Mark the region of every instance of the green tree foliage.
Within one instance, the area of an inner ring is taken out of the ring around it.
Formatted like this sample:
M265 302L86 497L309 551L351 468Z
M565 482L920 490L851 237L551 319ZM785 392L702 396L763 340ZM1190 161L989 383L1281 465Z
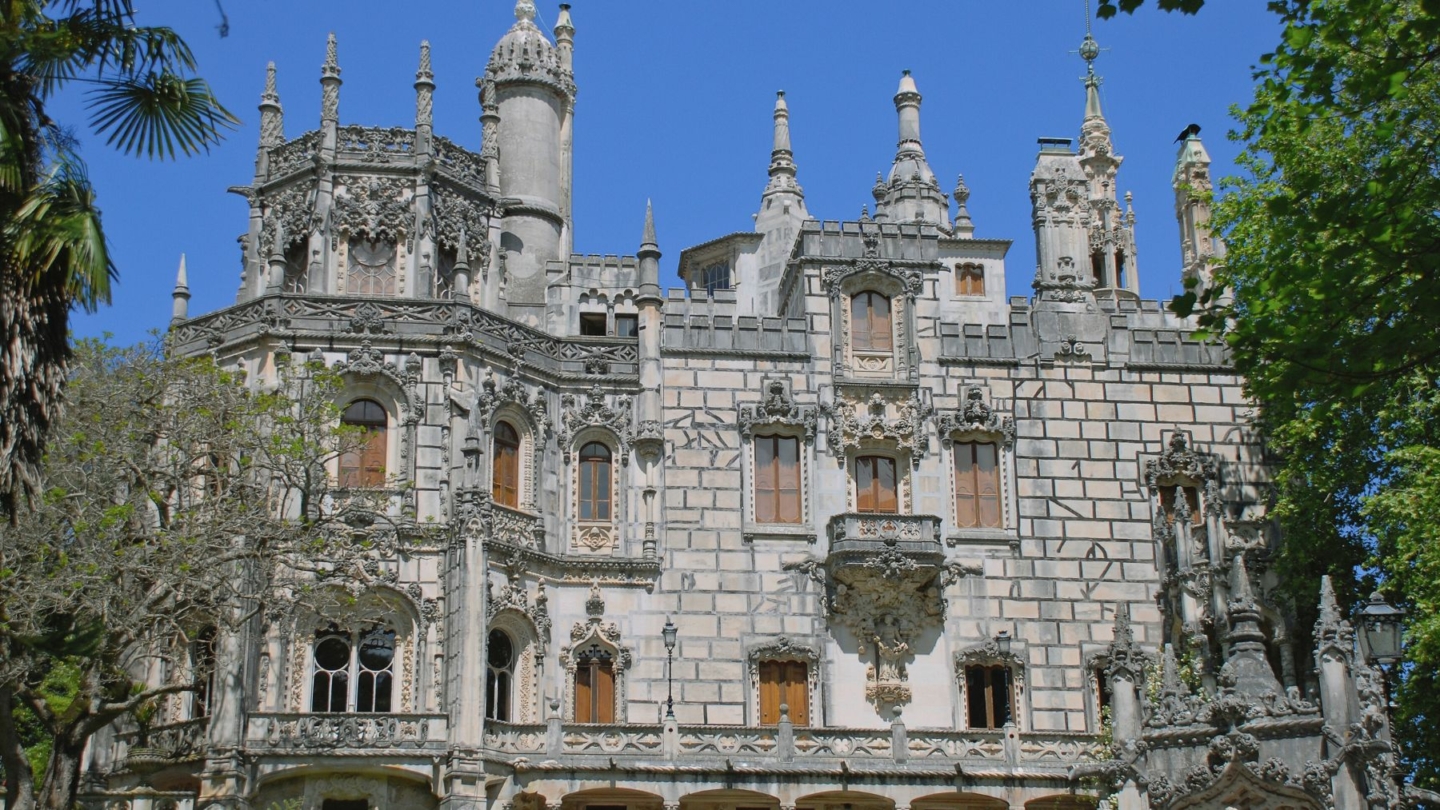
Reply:
M194 57L179 35L167 28L136 25L131 0L0 0L0 515L13 517L23 500L36 495L45 434L58 416L69 354L67 317L74 306L89 310L108 302L115 269L108 253L93 190L70 136L46 111L53 96L78 81L87 85L92 127L123 153L166 159L205 150L235 121L196 76Z
M329 465L364 439L358 430L339 425L339 379L319 365L282 366L277 378L260 387L207 358L173 358L156 346L117 349L82 341L67 389L70 406L55 427L39 478L42 495L10 525L0 525L0 754L10 810L69 810L74 805L83 749L95 733L109 724L141 731L156 722L157 711L199 688L194 650L215 631L223 642L280 591L293 601L308 581L356 562L331 542L354 535L345 522L355 514L326 497ZM215 645L215 672L239 671L233 648ZM172 673L163 684L146 676L156 672Z
M1401 668L1397 734L1418 785L1440 786L1440 694L1434 679L1440 667L1440 462L1440 192L1440 0L1278 0L1269 5L1286 23L1281 43L1261 60L1253 103L1238 113L1246 178L1233 182L1214 210L1229 251L1211 289L1192 289L1173 303L1180 314L1198 313L1201 324L1228 341L1251 396L1262 406L1263 426L1279 459L1277 514L1286 533L1281 562L1293 609L1308 626L1320 574L1329 573L1350 602L1379 582L1387 596L1411 610L1407 661Z

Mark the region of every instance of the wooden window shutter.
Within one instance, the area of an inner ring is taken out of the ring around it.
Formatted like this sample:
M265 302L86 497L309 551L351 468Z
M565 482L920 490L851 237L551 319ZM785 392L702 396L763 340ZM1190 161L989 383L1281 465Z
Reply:
M594 667L588 662L582 662L578 667L575 674L574 695L575 700L574 713L575 721L582 723L593 722L592 708L593 704L592 685L591 681Z
M602 662L597 666L595 671L597 685L595 691L595 717L594 722L603 723L615 723L615 690L613 669L609 662Z
M760 725L773 725L779 723L779 706L783 700L781 693L782 679L781 666L779 662L769 661L762 661L758 667L759 685Z
M974 446L975 456L975 480L978 504L978 525L988 528L999 528L1001 524L1001 513L1000 482L997 447L994 443L979 443Z
M784 523L799 523L802 519L801 467L799 457L799 439L795 437L778 437L777 442L777 513L774 520Z
M787 704L789 717L793 724L801 726L808 725L808 665L803 662L792 661L784 663L785 703Z
M754 491L756 521L763 523L773 522L777 519L776 498L776 459L779 437L763 436L755 438L755 468Z
M977 525L978 516L973 443L955 443L954 447L955 463L956 511L956 526L963 528L969 528Z

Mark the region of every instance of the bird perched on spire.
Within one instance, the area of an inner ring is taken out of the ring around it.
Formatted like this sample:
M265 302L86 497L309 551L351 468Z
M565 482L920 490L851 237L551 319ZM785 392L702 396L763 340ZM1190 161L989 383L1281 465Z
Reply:
M1182 131L1175 141L1177 143L1186 141L1191 137L1198 136L1201 130L1200 125L1192 123Z

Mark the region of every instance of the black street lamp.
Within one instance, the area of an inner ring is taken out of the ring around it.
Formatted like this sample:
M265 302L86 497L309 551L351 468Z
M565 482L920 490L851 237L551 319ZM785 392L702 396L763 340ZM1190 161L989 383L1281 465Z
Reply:
M1392 664L1401 658L1403 620L1407 612L1388 604L1377 591L1371 595L1369 600L1359 612L1361 634L1368 659L1373 663Z
M666 720L674 720L673 703L673 656L678 637L678 629L668 616L662 631L662 636L667 652L667 665L666 669L667 683Z

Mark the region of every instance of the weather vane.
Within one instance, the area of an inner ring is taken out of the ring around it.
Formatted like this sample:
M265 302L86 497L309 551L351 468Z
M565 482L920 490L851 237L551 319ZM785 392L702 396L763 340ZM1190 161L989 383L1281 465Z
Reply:
M1090 5L1089 0L1084 0L1085 18L1085 37L1079 49L1070 53L1077 53L1087 62L1087 75L1081 78L1088 81L1099 81L1094 72L1094 61L1101 52L1109 49L1100 47L1094 38L1091 29Z

